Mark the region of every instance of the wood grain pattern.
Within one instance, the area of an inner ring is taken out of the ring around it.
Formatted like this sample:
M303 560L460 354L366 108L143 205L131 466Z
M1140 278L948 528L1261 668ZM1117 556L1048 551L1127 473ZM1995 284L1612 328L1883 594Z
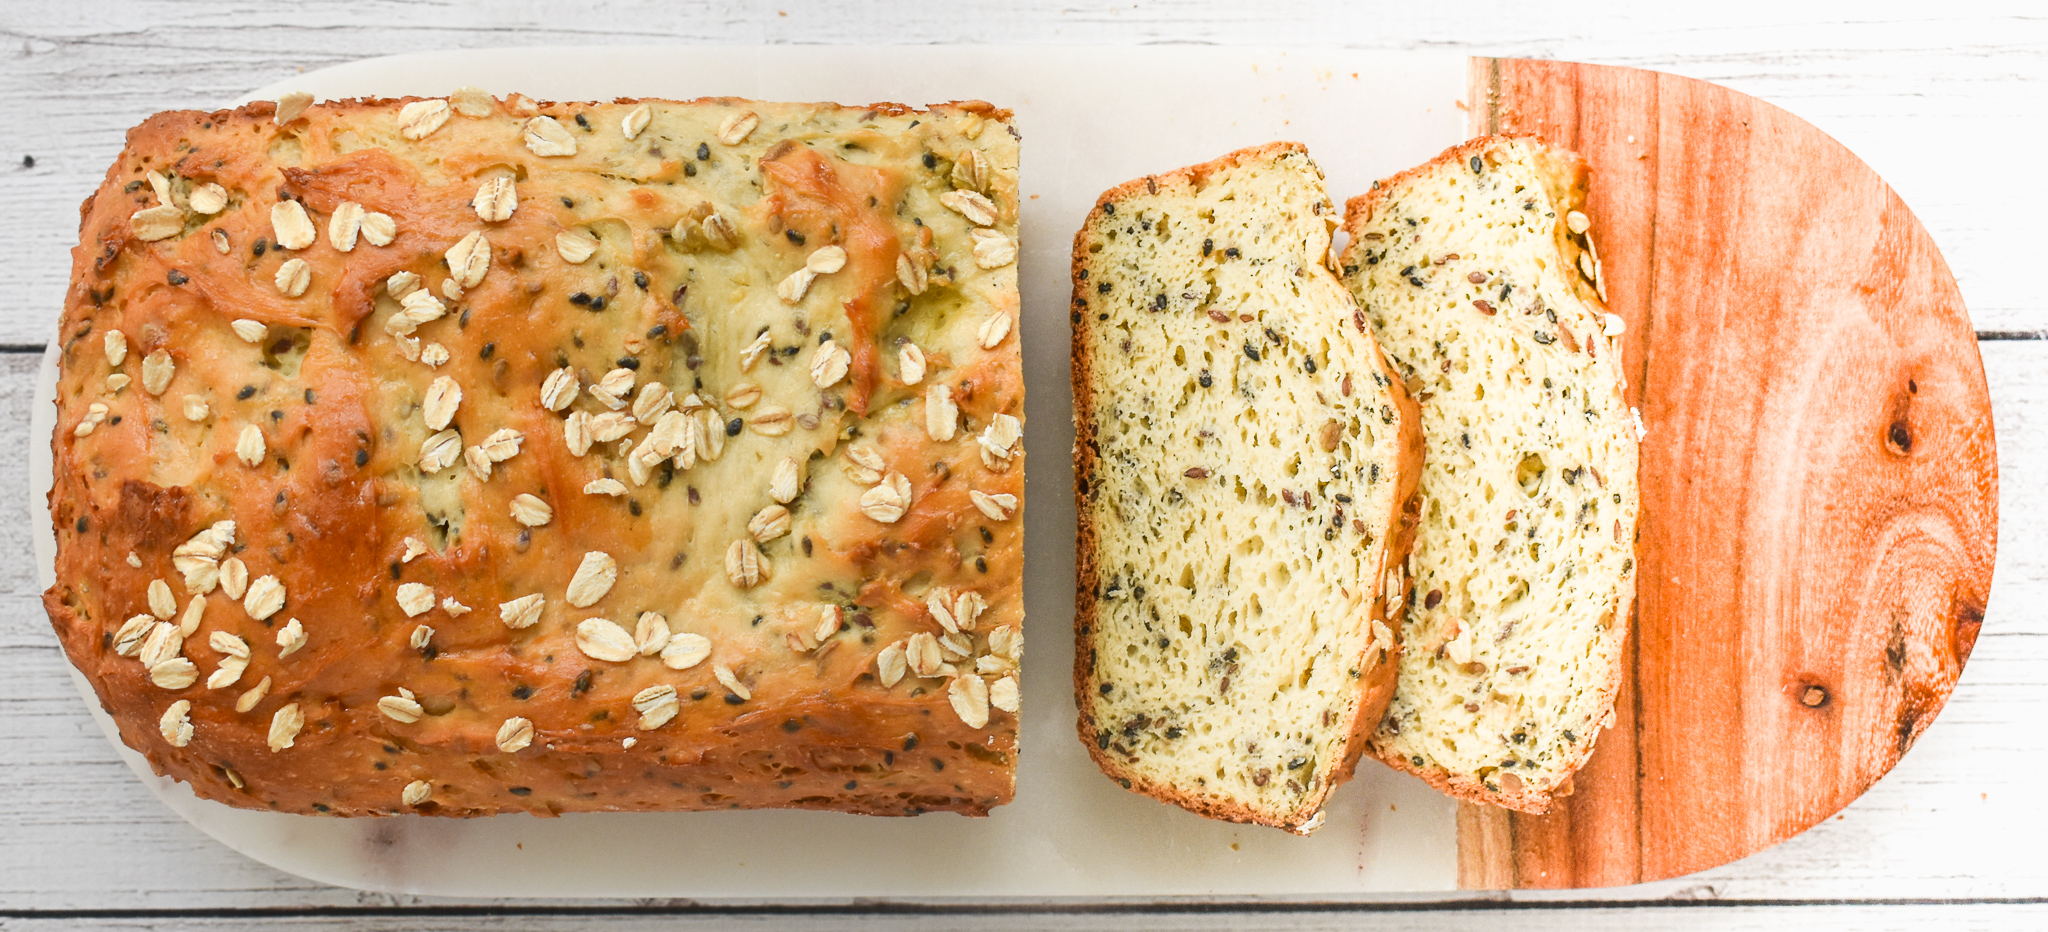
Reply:
M1926 231L1874 171L1809 123L1751 97L1696 80L1631 69L1490 58L1475 65L1474 131L1534 132L1582 152L1594 168L1591 214L1613 309L1629 322L1625 360L1648 431L1642 450L1641 565L1631 681L1572 798L1545 817L1473 809L1461 817L1461 883L1477 887L1585 887L1650 881L1717 866L1781 841L1843 808L1896 764L1942 708L1979 634L1990 586L1996 536L1997 468L1990 404L1978 349L1954 279Z

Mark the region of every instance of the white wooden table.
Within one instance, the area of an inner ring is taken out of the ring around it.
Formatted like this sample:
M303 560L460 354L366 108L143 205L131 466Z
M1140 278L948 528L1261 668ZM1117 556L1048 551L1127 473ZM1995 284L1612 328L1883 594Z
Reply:
M1510 1L1421 4L1206 0L1152 5L1016 0L902 4L789 1L777 9L734 0L432 2L215 0L189 3L10 0L0 5L0 111L14 115L0 151L0 249L8 261L0 303L0 762L0 930L113 928L556 929L704 926L918 928L1320 928L1435 929L1512 924L1519 929L2048 928L2048 806L2036 784L2048 758L2048 327L2039 287L2048 193L2036 166L2048 140L2048 22L2036 0L1900 4L1728 0L1678 14L1644 2L1605 2L1590 10ZM445 48L606 43L809 43L1316 44L1570 59L1651 68L1712 80L1780 104L1835 135L1888 179L1932 232L1955 271L1979 331L2000 440L2002 530L1995 588L1979 645L1945 713L1892 774L1840 815L1774 849L1687 879L1618 890L1353 903L717 903L622 901L448 901L375 895L312 884L240 857L173 817L128 773L85 713L40 606L27 544L26 448L33 374L66 284L78 202L94 188L131 125L158 109L212 106L300 70L389 53Z

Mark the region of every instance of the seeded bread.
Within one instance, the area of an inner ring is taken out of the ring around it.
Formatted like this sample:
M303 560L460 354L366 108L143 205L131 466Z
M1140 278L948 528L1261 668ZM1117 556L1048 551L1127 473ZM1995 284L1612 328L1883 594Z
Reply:
M1273 143L1182 170L1132 181L1104 194L1075 239L1072 323L1079 526L1076 670L1080 736L1103 771L1123 785L1207 816L1310 832L1333 786L1348 778L1392 689L1398 648L1387 609L1402 602L1400 563L1419 452L1414 410L1327 262L1336 215L1319 171L1299 144Z
M204 797L242 807L338 815L799 807L878 814L981 813L1012 798L1015 768L1023 477L1015 256L1018 146L1005 112L980 103L854 108L729 100L544 103L464 91L448 99L257 103L233 111L161 113L140 125L84 213L62 325L54 490L57 582L44 597L58 636L133 748Z
M1372 741L1378 756L1459 798L1533 812L1545 812L1611 721L1634 590L1638 421L1624 400L1617 317L1604 313L1598 263L1584 209L1588 172L1579 156L1531 137L1488 137L1467 142L1349 202L1341 271L1418 403L1427 451L1421 477L1421 522L1409 563L1415 584L1404 624L1400 685Z

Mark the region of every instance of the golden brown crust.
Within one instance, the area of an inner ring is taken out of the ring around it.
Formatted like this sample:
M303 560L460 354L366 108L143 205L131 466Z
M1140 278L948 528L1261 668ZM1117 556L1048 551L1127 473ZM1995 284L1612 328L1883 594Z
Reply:
M1394 693L1399 667L1399 625L1388 623L1388 607L1405 602L1406 575L1401 576L1404 591L1390 600L1383 587L1387 569L1401 565L1413 540L1418 506L1416 491L1423 451L1418 409L1354 308L1354 321L1393 393L1402 454L1393 469L1402 513L1392 528L1375 528L1376 535L1387 540L1383 562L1373 582L1371 620L1387 623L1397 642L1379 664L1357 663L1369 672L1358 684L1359 697L1349 720L1331 726L1348 734L1344 756L1329 779L1303 800L1291 819L1282 819L1241 804L1189 792L1183 788L1147 778L1097 744L1100 725L1093 716L1091 655L1095 649L1097 595L1103 582L1095 561L1097 534L1090 507L1089 485L1096 473L1094 373L1090 340L1097 334L1085 312L1091 299L1082 272L1088 266L1088 232L1106 215L1105 206L1141 192L1157 193L1163 181L1198 185L1205 177L1245 164L1272 160L1286 153L1307 153L1299 142L1277 141L1236 151L1205 163L1127 181L1102 193L1076 233L1071 265L1071 376L1076 437L1074 449L1077 525L1074 678L1079 712L1076 723L1078 737L1100 770L1126 788L1214 819L1274 827L1304 835L1315 829L1322 805L1334 788L1354 775L1368 738Z
M985 314L1017 315L1015 267L978 268L962 217L937 205L955 159L973 147L988 156L997 229L1015 242L1015 143L1004 111L973 101L930 108L652 101L656 123L630 147L618 127L633 105L493 101L487 117L456 115L415 143L394 132L405 99L326 102L280 129L269 101L229 111L158 113L136 128L99 190L86 200L62 325L51 511L58 535L57 582L43 597L58 636L134 749L202 796L242 807L347 815L399 812L408 785L426 782L426 814L790 807L901 815L940 809L980 815L1013 795L1016 716L994 708L983 728L964 724L941 677L878 683L875 654L919 632L944 633L924 603L928 588L973 589L988 602L969 647L982 655L991 629L1021 624L1021 519L984 516L969 493L1023 496L1022 454L992 464L974 437L998 415L1023 416L1018 339L984 350L974 331ZM636 381L705 392L708 412L750 423L775 402L802 416L782 441L748 428L691 470L666 462L641 486L609 448L578 457L564 445L564 416L538 404L543 379L566 364L586 387L630 356ZM490 270L417 333L448 347L438 368L402 356L386 279L410 271L440 295L450 248L478 229L489 235ZM788 535L761 544L774 572L751 590L729 581L722 554L761 505L774 457L801 437L813 456ZM221 519L238 524L230 554L285 588L284 609L259 620L221 588L190 590L172 552ZM502 427L522 431L524 445L482 477L472 464L421 475L421 395L441 375L466 390L453 423L471 447ZM645 655L622 663L592 659L575 642L580 619L605 616L631 631L643 610L712 640L710 659L681 671ZM149 613L151 581L167 582L179 620L197 595L203 616L181 646L198 682L165 689L114 638L126 619ZM927 439L913 388L892 375L898 339L925 342L932 383L950 384L964 423L950 444ZM859 437L912 489L903 517L886 524L861 513L845 454ZM770 313L779 358L752 371L765 399L745 412L723 401L752 332L734 333L747 313ZM760 172L785 124L861 143L863 155L783 149L809 172L807 185ZM732 220L746 241L728 256L675 244L669 227L704 201ZM971 312L941 328L896 282L896 254L927 248L936 262L930 293ZM336 249L328 221L347 202L396 219L391 243ZM818 279L808 301L776 303L775 284L846 232L846 268ZM184 232L145 242L130 215L157 204L147 170L170 176ZM586 609L569 606L564 591L586 552L615 557L618 584ZM520 125L533 114L556 116L582 143L578 156L548 160L520 143ZM852 358L848 379L823 391L803 381L822 332L834 330ZM277 247L270 208L288 196L314 215L315 242L290 252ZM471 205L481 179L511 170L521 204L508 219L486 223ZM557 252L556 233L588 229L610 238L602 258L575 265ZM676 717L643 729L634 696L659 685L677 689ZM531 593L547 598L541 623L515 631L500 621L499 603ZM760 112L763 126L741 148L716 139L720 118L744 106ZM216 632L242 639L249 664L232 685L206 686L230 655L211 641ZM508 517L519 492L550 502L553 519L530 529ZM191 186L221 183L231 203L212 217L190 209ZM274 282L286 259L304 259L313 284L295 299ZM442 601L413 618L397 603L397 586L420 583ZM159 720L176 700L189 701L190 740L170 742ZM496 737L514 715L534 723L532 746L506 753ZM288 748L273 749L272 719L289 705L305 719ZM414 723L378 711L403 686L426 708ZM161 349L175 366L166 391L147 391L146 358ZM237 458L237 439L251 425L266 441L254 467ZM287 654L276 641L289 618L300 621L306 644ZM820 610L841 607L845 628L818 641ZM126 334L126 360L110 366L103 340L115 328ZM708 275L760 273L711 297ZM621 497L584 494L602 476L627 485ZM268 331L252 344L229 328L250 319ZM236 699L265 680L269 690L241 712ZM727 197L757 178L769 197ZM718 666L732 669L747 698L719 682ZM185 416L187 394L208 404L200 421ZM407 558L406 538L428 541L427 553Z
M1562 190L1552 189L1551 197L1571 210L1584 211L1591 167L1577 153L1550 143L1539 135L1517 133L1480 136L1449 148L1431 160L1376 182L1370 190L1347 201L1343 228L1355 243L1368 231L1375 212L1399 185L1454 163L1481 156L1507 141L1531 142L1543 156L1556 161L1546 176L1547 181L1562 173L1572 179ZM1452 773L1444 768L1420 766L1372 741L1371 751L1388 766L1417 776L1432 787L1456 799L1534 814L1546 814L1557 799L1571 794L1570 776L1550 788L1491 789L1474 776ZM1600 735L1613 721L1612 707L1628 664L1628 651L1617 649L1613 665L1600 690L1599 706L1609 710L1597 731L1572 747L1572 755L1558 769L1568 775L1577 771L1591 755ZM1631 623L1635 584L1630 576L1616 604L1615 623L1623 628L1621 639L1624 648ZM1601 313L1607 308L1597 290L1574 279L1578 297ZM1607 362L1618 394L1624 394L1625 374L1618 354L1608 353ZM1578 248L1565 242L1560 231L1560 249L1576 261ZM1589 344L1597 340L1597 335L1588 335Z

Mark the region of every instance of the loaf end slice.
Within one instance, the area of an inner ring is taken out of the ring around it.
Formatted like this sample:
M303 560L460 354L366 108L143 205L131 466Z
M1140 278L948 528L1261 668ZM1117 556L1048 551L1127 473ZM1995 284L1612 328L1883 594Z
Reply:
M1308 833L1334 786L1349 777L1392 690L1399 646L1389 612L1406 598L1401 564L1420 453L1417 414L1328 262L1335 215L1320 172L1299 144L1273 143L1182 170L1133 181L1104 193L1075 239L1072 321L1079 528L1076 677L1080 736L1103 771L1124 786L1207 816Z
M1625 401L1618 318L1605 312L1597 258L1584 208L1589 170L1578 155L1528 136L1474 139L1348 203L1343 277L1420 407L1426 455L1421 477L1421 521L1409 562L1414 592L1405 617L1399 687L1371 742L1378 756L1456 797L1540 814L1570 789L1570 779L1612 720L1634 590L1639 420Z

